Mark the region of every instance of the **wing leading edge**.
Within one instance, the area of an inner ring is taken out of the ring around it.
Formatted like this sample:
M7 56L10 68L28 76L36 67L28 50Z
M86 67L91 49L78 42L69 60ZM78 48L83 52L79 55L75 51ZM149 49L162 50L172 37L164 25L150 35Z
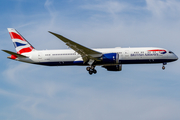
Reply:
M17 53L16 53L6 50L1 50L11 55L16 55L14 56L26 58L28 57Z
M66 43L67 47L68 46L81 55L82 59L83 59L84 63L90 61L90 60L101 61L100 57L102 56L102 53L88 48L77 43L68 39L68 38L63 37L63 36L49 31L49 33L53 34L54 35L61 40Z

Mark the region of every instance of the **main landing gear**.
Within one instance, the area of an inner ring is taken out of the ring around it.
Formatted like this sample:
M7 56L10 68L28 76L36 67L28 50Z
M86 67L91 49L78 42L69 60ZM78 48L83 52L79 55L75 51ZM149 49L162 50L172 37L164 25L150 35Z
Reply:
M167 62L163 63L162 69L165 70L165 66L164 65L168 64L166 63Z
M87 67L86 70L90 72L89 73L91 76L94 72L95 75L97 73L97 69L96 71L95 66L89 66L91 67Z

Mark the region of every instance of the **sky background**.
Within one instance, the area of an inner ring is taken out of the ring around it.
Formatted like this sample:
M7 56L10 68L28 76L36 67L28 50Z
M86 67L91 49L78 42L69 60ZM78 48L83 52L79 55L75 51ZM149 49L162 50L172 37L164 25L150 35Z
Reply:
M1 51L0 54L1 63L0 72L0 120L121 120L180 120L180 61L166 64L166 70L162 71L162 64L142 65L123 65L122 71L118 72L109 72L105 69L100 67L96 67L98 73L92 76L88 74L85 67L74 66L62 67L50 67L33 65L19 62L7 59L8 54ZM37 50L54 49L64 49L68 47L54 36L47 32L50 31L60 34L85 46L92 48L131 47L161 47L173 51L176 55L180 57L180 0L0 0L0 49L15 51L14 47L8 32L6 28L16 28Z

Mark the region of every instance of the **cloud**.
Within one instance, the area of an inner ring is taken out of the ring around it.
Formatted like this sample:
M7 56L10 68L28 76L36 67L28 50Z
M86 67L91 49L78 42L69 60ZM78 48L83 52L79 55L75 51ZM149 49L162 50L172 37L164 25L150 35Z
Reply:
M83 9L91 10L100 11L113 14L116 13L123 12L125 9L126 11L129 6L128 4L122 3L115 1L106 1L104 2L103 2L99 4L90 4L82 6Z
M115 14L120 17L120 16L125 15L129 17L136 17L136 20L139 16L140 18L147 17L156 17L156 19L166 17L168 16L171 17L179 18L178 14L180 10L179 5L179 1L175 0L145 0L145 4L138 5L136 5L140 3L137 1L133 3L134 2L122 1L118 1L115 0L111 1L101 1L95 4L92 4L88 3L84 5L81 6L81 8L88 10L95 11L100 14L106 13L111 14ZM152 16L148 13L150 12L153 16ZM134 16L135 15L137 16Z
M10 83L17 83L18 82L17 79L17 73L21 73L26 67L27 69L27 65L21 64L19 64L15 65L11 63L11 64L8 69L5 70L3 74L5 75L3 76L7 76ZM15 60L14 62L16 62Z
M175 18L179 18L178 13L179 15L180 9L180 2L176 0L146 0L147 6L147 10L149 10L153 15L154 16L160 18L164 18L164 17L168 19L168 17Z
M87 87L83 87L71 86L68 82L68 86L66 86L64 91L59 90L59 93L53 97L49 97L47 93L43 96L40 95L36 96L33 94L23 95L19 95L18 98L12 96L11 98L16 99L16 105L14 105L14 109L21 109L25 111L22 111L33 119L62 119L88 119L86 120L95 119L103 119L107 120L111 118L112 119L129 119L133 118L141 120L148 119L148 120L153 119L162 119L162 118L166 120L171 119L175 119L180 117L178 114L179 108L179 101L174 100L161 97L153 96L149 97L141 96L140 93L133 95L132 90L128 91L120 91L115 88L109 89L113 91L106 92L106 89L99 90L96 85L96 87L91 86ZM42 88L43 85L38 87ZM30 84L29 87L33 87ZM170 112L172 110L175 112ZM59 83L56 85L60 85ZM11 117L17 117L16 116Z
M50 24L53 24L51 25L49 26L52 26L53 25L54 21L56 19L57 15L57 13L53 5L53 0L46 0L45 4L44 5L45 7L48 11L51 17L51 21Z

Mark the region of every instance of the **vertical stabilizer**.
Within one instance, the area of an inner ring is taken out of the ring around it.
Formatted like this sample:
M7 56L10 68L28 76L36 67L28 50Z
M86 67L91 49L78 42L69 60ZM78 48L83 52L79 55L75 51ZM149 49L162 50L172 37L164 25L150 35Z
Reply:
M18 32L18 31L12 28L8 28L9 33L11 37L13 43L18 54L27 53L32 51L35 50L33 46L19 33Z

